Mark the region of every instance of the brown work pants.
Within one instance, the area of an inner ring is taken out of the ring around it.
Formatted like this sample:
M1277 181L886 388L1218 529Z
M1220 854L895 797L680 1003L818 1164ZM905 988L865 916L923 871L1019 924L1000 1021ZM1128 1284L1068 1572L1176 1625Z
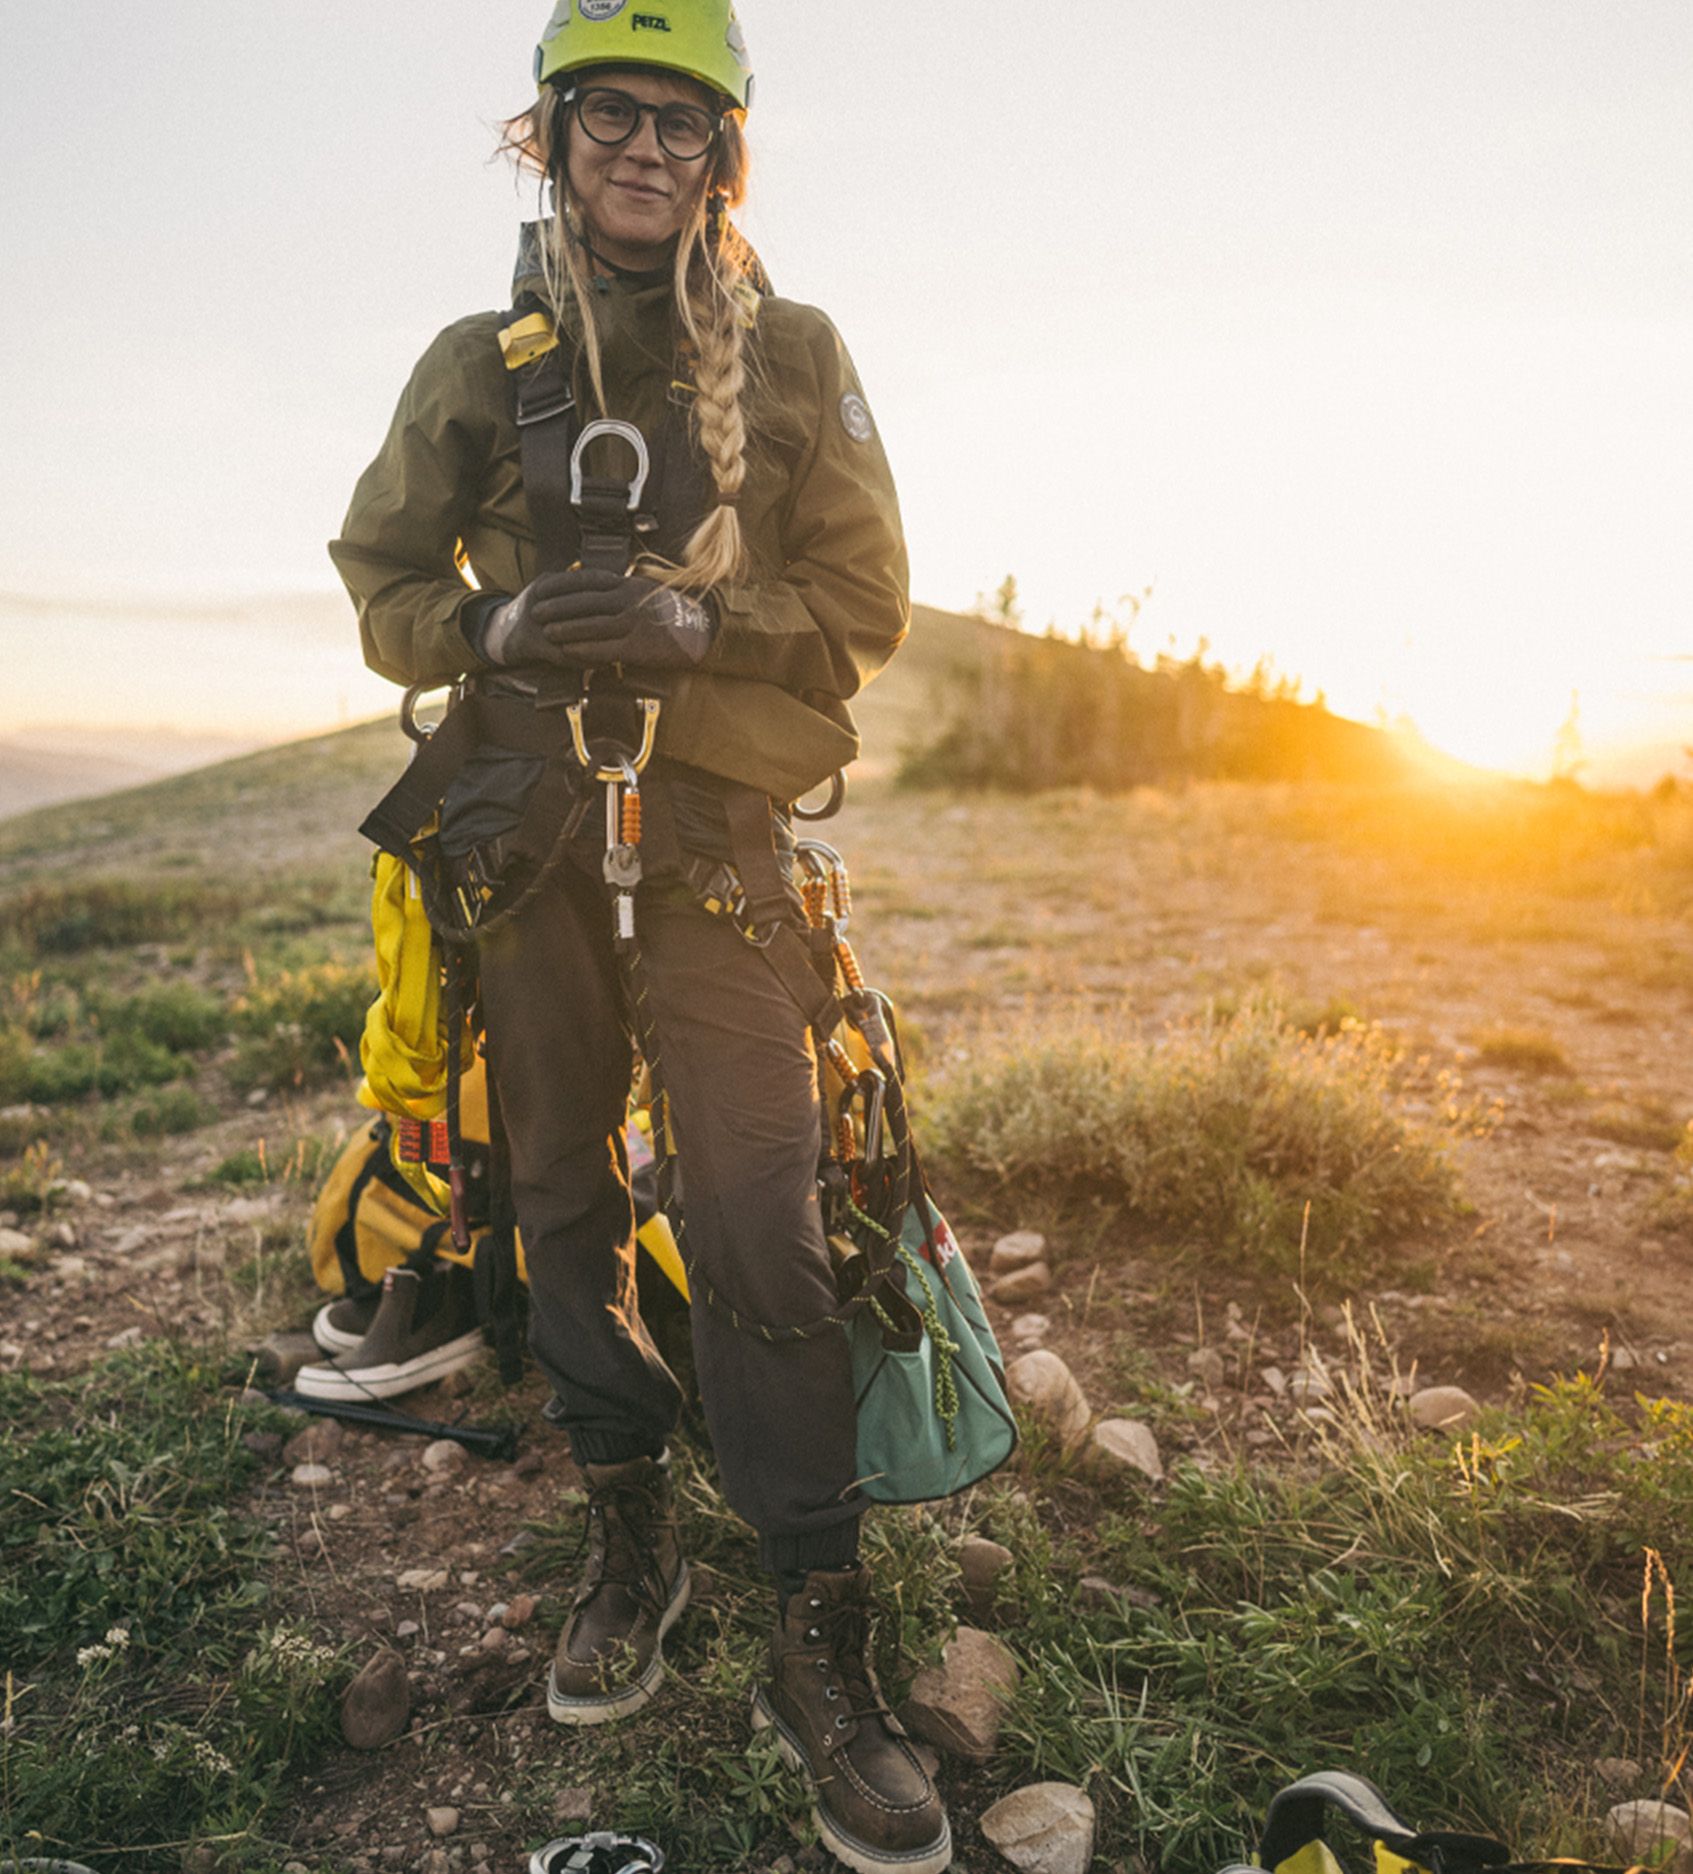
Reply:
M633 1061L606 892L593 848L582 842L519 915L482 941L480 968L490 1059L510 1140L514 1194L529 1272L532 1350L555 1395L578 1462L611 1462L661 1450L678 1417L682 1393L643 1324L636 1303L634 1218L622 1132ZM836 1303L816 1192L821 1120L813 1046L804 1016L761 952L674 884L641 886L636 926L674 1128L689 1270L741 1313L776 1327L813 1320ZM785 1571L844 1563L857 1553L856 1433L848 1340L837 1326L803 1340L766 1340L737 1326L696 1291L690 1317L698 1383L727 1502L758 1531L763 1566Z

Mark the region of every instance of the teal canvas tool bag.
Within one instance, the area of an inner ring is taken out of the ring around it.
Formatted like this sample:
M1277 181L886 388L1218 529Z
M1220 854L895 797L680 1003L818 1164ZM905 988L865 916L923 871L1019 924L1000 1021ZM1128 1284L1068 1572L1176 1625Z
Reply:
M860 1489L872 1500L894 1503L930 1502L959 1492L986 1477L1010 1456L1017 1443L1016 1423L1005 1390L1003 1360L986 1316L977 1282L944 1218L920 1187L920 1197L906 1211L900 1240L849 1326L857 1413L857 1447Z

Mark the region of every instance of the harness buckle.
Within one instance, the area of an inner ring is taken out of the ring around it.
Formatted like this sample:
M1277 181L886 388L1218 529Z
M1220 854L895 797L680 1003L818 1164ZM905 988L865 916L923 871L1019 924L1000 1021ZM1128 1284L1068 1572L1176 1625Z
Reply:
M629 484L627 507L631 513L637 511L650 473L650 454L645 437L635 425L619 419L603 418L586 425L579 434L572 452L570 468L570 498L572 505L579 508L583 498L583 457L586 446L598 437L608 435L616 436L630 445L636 456L636 472Z

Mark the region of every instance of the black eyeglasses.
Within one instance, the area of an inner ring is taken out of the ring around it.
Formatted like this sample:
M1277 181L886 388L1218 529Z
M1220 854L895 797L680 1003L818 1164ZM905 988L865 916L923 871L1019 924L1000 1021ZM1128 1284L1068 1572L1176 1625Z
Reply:
M721 132L722 118L685 103L643 104L626 92L613 88L594 87L585 89L572 88L563 94L566 105L574 105L577 119L587 137L604 147L624 145L636 134L644 115L653 116L658 142L665 153L677 161L696 161L708 152Z

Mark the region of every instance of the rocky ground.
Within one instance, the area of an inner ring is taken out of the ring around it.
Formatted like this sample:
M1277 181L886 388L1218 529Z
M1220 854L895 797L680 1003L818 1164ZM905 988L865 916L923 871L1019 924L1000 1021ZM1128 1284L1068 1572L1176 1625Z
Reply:
M1331 1007L1389 1027L1420 1065L1406 1097L1430 1124L1450 1105L1470 1115L1454 1144L1471 1213L1442 1238L1406 1246L1400 1270L1353 1297L1303 1298L1246 1270L1038 1216L999 1215L967 1189L940 1193L983 1280L1020 1397L1056 1441L1143 1480L1149 1506L1170 1466L1317 1452L1367 1348L1376 1405L1449 1432L1524 1381L1602 1361L1652 1394L1693 1394L1687 1238L1677 1231L1675 1148L1693 1106L1693 974L1679 902L1646 879L1593 891L1548 867L1526 880L1393 849L1372 829L1314 823L1293 797L1225 790L1114 801L936 802L870 789L831 833L855 861L860 949L872 975L900 997L923 1074L936 1077L981 1028L1086 1007L1148 1031L1269 983L1296 1006ZM257 1501L277 1532L277 1594L368 1666L348 1720L358 1738L299 1799L293 1834L300 1868L464 1874L522 1866L544 1791L548 1827L569 1834L601 1818L617 1794L573 1773L574 1740L547 1723L541 1685L570 1579L559 1557L576 1479L560 1442L541 1428L535 1379L505 1396L490 1375L469 1375L406 1401L420 1418L512 1420L522 1428L514 1462L482 1461L449 1442L312 1423L248 1434L270 1466ZM286 1333L310 1318L300 1241L310 1190L285 1176L238 1196L195 1187L212 1163L262 1137L278 1165L299 1138L331 1138L357 1119L344 1085L252 1104L219 1094L220 1118L186 1139L78 1145L61 1206L47 1221L0 1214L0 1251L30 1273L5 1293L0 1365L71 1376L109 1349L159 1334L249 1348L254 1383L287 1373ZM1062 1791L988 1819L971 1776L992 1745L992 1682L1016 1666L996 1640L995 1545L960 1538L961 1636L911 1693L911 1722L941 1753L964 1869L1071 1866L1088 1819ZM822 1852L798 1840L757 1867L821 1866ZM720 1587L704 1569L689 1621L707 1625ZM1083 1595L1119 1595L1118 1583L1090 1577Z

